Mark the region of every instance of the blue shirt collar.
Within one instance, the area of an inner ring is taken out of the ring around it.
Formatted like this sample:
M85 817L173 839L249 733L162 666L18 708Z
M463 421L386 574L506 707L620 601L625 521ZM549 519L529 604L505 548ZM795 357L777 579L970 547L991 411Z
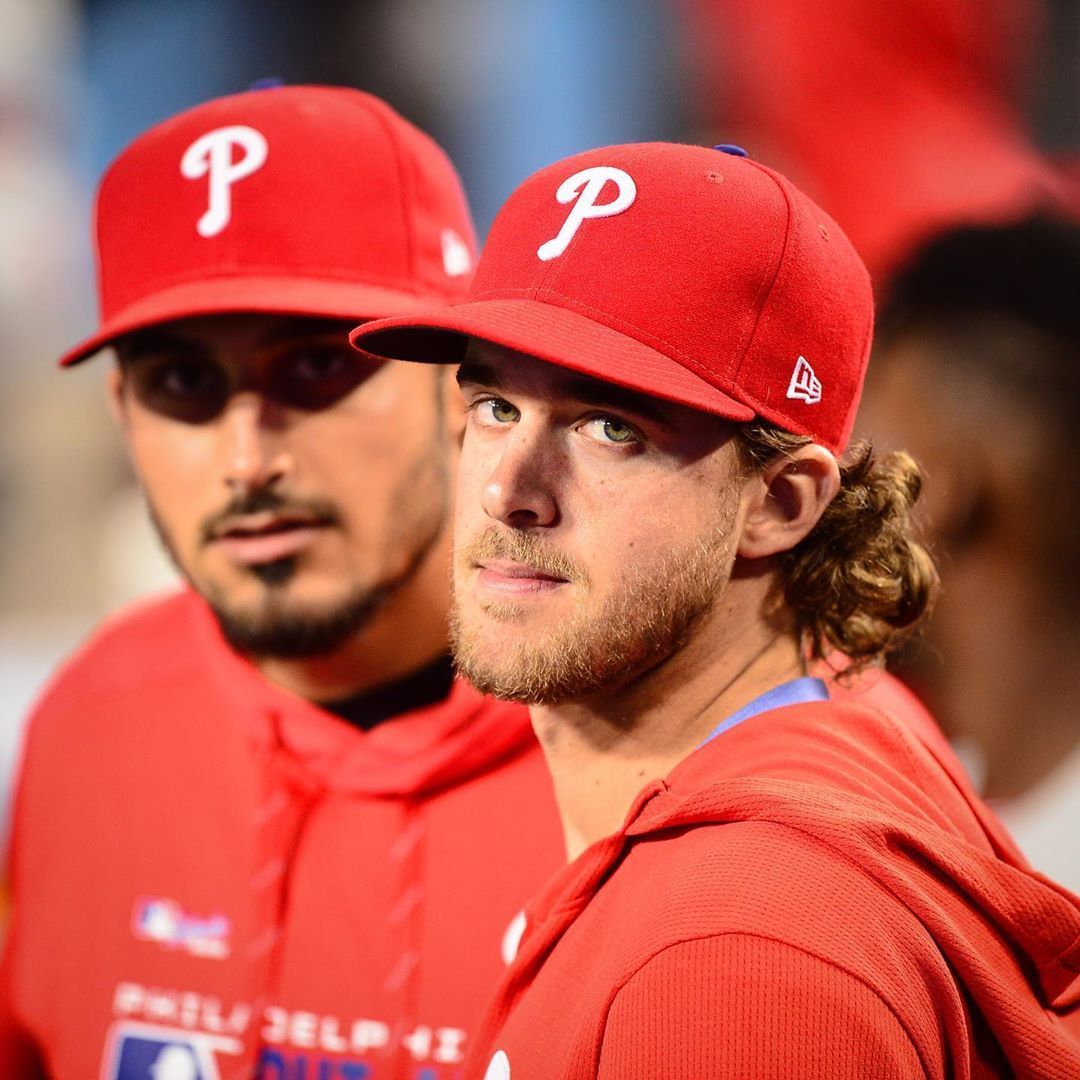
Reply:
M815 701L828 700L829 696L826 685L820 678L805 676L783 683L765 692L722 721L701 744L703 745L747 719L757 714L790 705Z

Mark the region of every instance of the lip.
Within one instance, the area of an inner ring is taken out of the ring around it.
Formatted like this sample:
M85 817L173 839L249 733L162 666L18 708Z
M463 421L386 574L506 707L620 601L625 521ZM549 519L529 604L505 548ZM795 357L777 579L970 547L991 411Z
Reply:
M550 593L569 583L566 579L527 564L506 560L486 560L476 565L479 582L484 588L505 594L517 595L544 594Z
M270 514L258 514L232 519L219 528L211 543L235 563L245 566L259 565L298 555L315 543L326 527L325 523L309 518L283 517Z

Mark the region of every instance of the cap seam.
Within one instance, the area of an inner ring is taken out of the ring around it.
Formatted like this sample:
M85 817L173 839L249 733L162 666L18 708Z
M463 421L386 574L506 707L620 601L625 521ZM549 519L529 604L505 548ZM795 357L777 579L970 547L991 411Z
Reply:
M410 188L408 194L412 194L412 178L405 166L403 147L399 145L396 133L379 108L372 110L374 116L386 134L392 148L399 178L399 192L405 235L406 261L411 274L415 279L417 268L417 253L415 249L414 231L413 227L414 223L410 210L412 202L407 196L406 188Z
M767 306L784 269L795 216L789 195L784 186L771 171L751 160L748 162L771 179L781 193L786 211L786 224L778 258L770 280L763 280L754 298L755 317L733 374L734 380L739 380L752 347Z

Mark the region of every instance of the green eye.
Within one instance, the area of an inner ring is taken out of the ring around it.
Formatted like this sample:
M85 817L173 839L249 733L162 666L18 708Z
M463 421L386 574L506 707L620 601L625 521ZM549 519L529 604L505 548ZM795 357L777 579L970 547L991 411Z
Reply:
M627 425L615 419L606 419L602 421L604 435L610 441L616 443L625 443L633 441L636 437L635 432Z
M489 402L492 418L500 423L511 423L515 422L519 419L520 414L517 408L507 402L498 399L494 399Z

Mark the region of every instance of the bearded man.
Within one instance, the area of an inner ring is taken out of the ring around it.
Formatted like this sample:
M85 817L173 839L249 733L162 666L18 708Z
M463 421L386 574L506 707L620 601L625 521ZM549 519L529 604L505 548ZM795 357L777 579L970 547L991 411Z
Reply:
M473 230L458 177L441 148L382 101L357 91L328 87L276 87L210 101L158 125L127 147L102 180L96 210L102 326L63 358L68 365L110 346L118 358L108 375L109 397L156 525L189 587L112 618L57 676L29 720L10 858L13 909L0 982L0 1075L134 1079L189 1062L200 1078L248 1076L444 1080L456 1077L485 994L504 967L504 937L524 902L558 860L558 823L547 776L523 709L492 702L453 676L447 649L448 504L461 413L438 370L365 361L349 348L346 330L360 318L415 310L462 296L473 268Z
M593 150L540 171L513 193L494 224L468 300L440 311L376 321L353 332L367 356L456 363L468 411L459 482L454 564L456 656L471 681L507 699L527 702L553 776L571 863L529 907L522 945L489 1010L465 1075L500 1080L741 1077L866 1078L1074 1077L1080 1074L1080 900L1030 870L939 741L898 713L839 693L816 673L817 665L874 663L920 621L937 586L933 564L910 530L920 474L906 454L876 460L866 444L846 449L870 348L873 303L866 270L838 226L788 181L735 149L646 144Z

